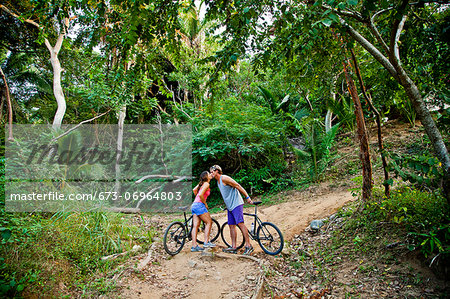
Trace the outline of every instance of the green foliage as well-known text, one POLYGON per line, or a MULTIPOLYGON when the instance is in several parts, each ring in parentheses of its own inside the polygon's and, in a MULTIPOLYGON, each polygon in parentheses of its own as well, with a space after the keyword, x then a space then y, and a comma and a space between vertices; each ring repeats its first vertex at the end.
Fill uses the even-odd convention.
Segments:
POLYGON ((411 126, 411 127, 415 128, 416 118, 417 117, 416 112, 410 100, 404 100, 397 104, 397 108, 403 112, 411 126))
POLYGON ((258 86, 258 88, 261 94, 268 105, 272 112, 273 113, 275 113, 277 105, 275 97, 272 95, 270 91, 265 88, 261 86, 258 86))
MULTIPOLYGON (((79 123, 111 108, 111 113, 94 122, 116 123, 115 111, 127 104, 126 123, 146 123, 161 119, 163 123, 192 123, 194 128, 193 149, 193 174, 197 175, 217 163, 251 193, 277 192, 291 187, 296 180, 296 172, 290 173, 285 159, 291 150, 287 137, 303 135, 307 148, 298 152, 300 168, 309 170, 309 181, 318 181, 334 158, 332 148, 338 125, 326 133, 320 120, 328 109, 332 110, 343 129, 353 130, 355 125, 353 109, 342 74, 343 46, 339 36, 346 37, 338 22, 341 17, 362 34, 369 32, 365 19, 383 10, 382 17, 373 19, 382 39, 389 42, 392 22, 398 14, 398 2, 366 0, 313 1, 308 4, 282 1, 219 1, 205 0, 207 22, 202 22, 194 3, 183 1, 108 1, 107 6, 104 2, 56 0, 52 2, 26 1, 9 3, 11 9, 22 15, 19 21, 2 14, 0 60, 11 88, 15 123, 51 123, 56 106, 51 83, 52 76, 47 49, 42 44, 45 37, 53 44, 65 17, 74 15, 67 32, 76 39, 66 38, 59 56, 64 71, 62 79, 68 107, 64 119, 66 123, 79 123), (42 31, 22 22, 25 17, 41 22, 42 31), (261 20, 269 7, 273 23, 261 20), (358 18, 347 17, 354 12, 358 18), (91 51, 101 45, 100 51, 91 51), (248 49, 252 59, 245 55, 248 49)), ((2 295, 17 295, 27 285, 34 286, 46 276, 57 277, 59 269, 55 262, 66 261, 73 271, 60 272, 81 281, 78 285, 85 285, 81 276, 107 270, 108 264, 99 261, 100 256, 129 249, 135 243, 147 244, 152 238, 142 228, 119 215, 104 213, 10 214, 4 211, 4 158, 0 162, 1 174, 0 251, 5 258, 0 261, 2 295), (42 266, 47 263, 56 268, 54 273, 42 266)), ((447 29, 450 11, 438 3, 421 4, 411 5, 400 41, 400 56, 406 70, 428 101, 440 107, 449 102, 448 86, 449 49, 447 29)), ((439 218, 438 207, 446 211, 439 196, 406 189, 390 198, 367 207, 356 228, 369 226, 368 219, 378 223, 384 221, 397 228, 407 228, 426 255, 447 250, 448 218, 439 218)), ((404 91, 382 66, 367 52, 354 46, 367 88, 373 96, 374 104, 381 113, 404 117, 414 126, 416 114, 404 91)), ((391 154, 391 170, 401 177, 424 189, 438 189, 442 175, 442 166, 432 156, 414 153, 408 156, 391 154)), ((66 171, 68 179, 91 173, 104 173, 101 169, 56 168, 50 171, 66 171)), ((449 108, 440 112, 439 123, 443 132, 449 132, 449 108)), ((363 247, 367 239, 358 233, 351 239, 355 247, 363 247)), ((347 165, 347 174, 357 174, 360 164, 347 165)), ((72 142, 70 138, 63 138, 60 143, 72 142)))
POLYGON ((435 253, 439 253, 450 254, 450 229, 448 223, 450 219, 450 209, 445 199, 437 193, 432 193, 425 191, 420 191, 414 188, 405 187, 400 189, 393 191, 390 198, 375 199, 366 203, 363 217, 367 217, 367 221, 373 222, 374 225, 385 222, 391 223, 397 226, 403 227, 408 234, 414 237, 413 243, 409 245, 409 249, 420 248, 425 257, 435 253))
POLYGON ((450 254, 450 224, 442 224, 442 225, 434 227, 427 233, 418 233, 412 232, 411 235, 416 237, 420 248, 425 257, 427 257, 432 254, 437 252, 445 255, 448 257, 450 254))
POLYGON ((440 128, 442 132, 450 132, 450 90, 445 91, 447 92, 443 92, 440 96, 441 99, 442 97, 442 102, 447 106, 440 111, 438 112, 437 119, 437 124, 439 128, 440 128))
POLYGON ((243 186, 248 187, 251 193, 260 194, 264 192, 264 191, 275 192, 285 191, 293 186, 293 182, 292 177, 285 173, 286 168, 283 162, 278 164, 271 164, 265 167, 258 169, 242 169, 236 174, 234 178, 238 181, 242 182, 243 186))
POLYGON ((437 158, 424 153, 421 155, 412 155, 392 153, 388 155, 390 159, 389 165, 389 169, 404 180, 423 187, 424 186, 435 189, 440 188, 441 180, 443 176, 443 169, 441 164, 437 158))
POLYGON ((310 176, 313 181, 318 181, 320 176, 325 170, 333 159, 334 156, 331 149, 335 142, 335 137, 339 127, 339 124, 334 125, 329 132, 325 132, 325 129, 322 123, 317 119, 310 117, 306 118, 303 118, 301 122, 294 118, 296 125, 302 133, 302 135, 305 140, 305 149, 303 150, 296 149, 297 154, 301 157, 307 160, 310 166, 310 176))
POLYGON ((194 133, 193 146, 193 174, 198 174, 215 164, 221 165, 224 173, 231 174, 238 172, 236 177, 243 186, 254 188, 257 193, 270 189, 272 185, 271 178, 280 176, 286 168, 286 164, 284 160, 283 148, 288 145, 284 130, 284 124, 277 118, 272 115, 271 111, 264 107, 249 103, 241 102, 232 97, 217 104, 216 111, 208 121, 204 120, 196 125, 198 131, 194 133))
POLYGON ((351 98, 342 96, 340 96, 340 100, 331 100, 327 101, 327 106, 334 114, 338 116, 339 122, 345 126, 349 131, 355 130, 355 117, 353 105, 351 98))
MULTIPOLYGON (((61 279, 68 285, 72 285, 76 282, 90 281, 92 274, 107 271, 118 261, 102 261, 100 257, 129 250, 136 244, 145 245, 151 243, 153 232, 136 225, 130 225, 123 215, 111 213, 57 213, 49 218, 38 214, 11 214, 3 212, 0 218, 1 223, 11 231, 11 236, 8 240, 2 239, 0 246, 0 252, 4 259, 0 264, 0 271, 6 279, 1 283, 3 288, 8 285, 12 287, 4 291, 10 292, 19 292, 26 287, 36 291, 42 287, 42 281, 52 281, 56 278, 61 279), (51 268, 42 266, 51 264, 51 268)), ((53 287, 51 282, 45 286, 48 293, 53 287)))
POLYGON ((443 222, 449 211, 444 198, 436 194, 422 191, 409 187, 405 187, 400 189, 393 191, 390 198, 384 198, 380 201, 375 200, 367 204, 366 208, 371 215, 376 219, 380 219, 380 221, 390 221, 398 224, 401 223, 407 226, 408 229, 413 230, 430 229, 432 226, 443 222))

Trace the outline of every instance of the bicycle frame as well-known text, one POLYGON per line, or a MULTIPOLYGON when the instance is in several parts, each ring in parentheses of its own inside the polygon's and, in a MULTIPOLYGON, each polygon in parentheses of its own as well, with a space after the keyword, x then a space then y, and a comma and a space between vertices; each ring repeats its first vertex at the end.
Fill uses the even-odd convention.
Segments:
MULTIPOLYGON (((271 222, 263 221, 258 217, 257 212, 257 205, 261 204, 261 202, 255 202, 255 209, 254 213, 242 213, 246 216, 250 216, 252 218, 254 225, 253 229, 248 230, 248 234, 250 239, 257 241, 264 252, 271 255, 275 255, 281 252, 284 244, 284 240, 281 232, 277 226, 271 222)), ((244 235, 233 245, 233 241, 230 239, 232 235, 232 229, 237 225, 228 225, 228 222, 225 222, 221 228, 221 233, 222 239, 226 245, 238 249, 243 248, 245 241, 244 235), (229 232, 225 230, 230 230, 229 232)), ((239 231, 243 234, 241 227, 243 225, 239 226, 239 231)))
POLYGON ((257 230, 261 225, 262 222, 257 215, 257 205, 255 205, 255 210, 254 214, 250 213, 242 213, 246 216, 250 216, 253 217, 253 221, 254 225, 253 231, 250 229, 248 229, 249 235, 253 241, 258 239, 256 234, 257 230))
MULTIPOLYGON (((186 232, 188 240, 191 241, 192 239, 193 221, 193 216, 191 213, 190 217, 187 217, 186 215, 186 211, 183 211, 184 219, 184 223, 183 223, 186 229, 186 232)), ((203 229, 203 227, 201 226, 202 222, 204 226, 204 223, 201 219, 200 222, 200 229, 203 229)), ((220 225, 217 223, 219 229, 219 233, 217 234, 220 234, 220 225)), ((215 221, 214 219, 211 220, 215 221)))
MULTIPOLYGON (((183 218, 174 221, 168 225, 164 233, 163 242, 164 248, 167 253, 171 255, 178 254, 182 249, 184 245, 186 240, 192 241, 192 237, 193 223, 194 215, 189 215, 191 216, 186 215, 186 211, 187 207, 182 207, 183 213, 183 218)), ((197 242, 201 244, 205 242, 213 242, 217 239, 220 234, 221 229, 219 222, 211 217, 212 221, 211 229, 214 229, 214 233, 210 235, 208 240, 206 240, 205 230, 206 224, 200 227, 200 231, 197 235, 197 242), (204 241, 198 240, 199 234, 205 237, 204 241)))
POLYGON ((186 217, 186 213, 187 212, 183 211, 184 219, 184 225, 186 229, 186 232, 188 240, 191 241, 192 239, 192 222, 190 226, 189 223, 191 220, 193 221, 192 217, 193 218, 192 214, 189 218, 186 217))

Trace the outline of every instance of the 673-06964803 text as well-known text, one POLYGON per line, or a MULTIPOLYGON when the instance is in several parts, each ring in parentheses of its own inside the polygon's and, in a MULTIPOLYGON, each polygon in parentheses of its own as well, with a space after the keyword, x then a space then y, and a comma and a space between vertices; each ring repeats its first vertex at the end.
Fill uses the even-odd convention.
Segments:
POLYGON ((113 200, 124 199, 128 201, 131 200, 146 200, 150 201, 154 200, 156 201, 160 200, 163 201, 167 200, 171 201, 174 200, 178 201, 182 199, 182 193, 180 192, 141 192, 124 192, 121 196, 116 192, 100 192, 97 197, 101 200, 113 200))

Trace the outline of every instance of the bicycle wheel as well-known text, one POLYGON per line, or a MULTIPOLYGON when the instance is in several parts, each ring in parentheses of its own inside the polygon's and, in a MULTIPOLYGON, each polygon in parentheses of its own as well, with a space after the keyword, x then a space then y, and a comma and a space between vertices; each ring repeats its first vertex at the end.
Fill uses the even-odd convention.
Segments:
MULTIPOLYGON (((210 242, 214 242, 219 237, 220 231, 220 225, 217 220, 213 219, 212 220, 212 225, 210 235, 210 242)), ((204 238, 205 228, 206 226, 204 222, 202 222, 200 226, 199 231, 197 235, 197 242, 201 244, 205 243, 204 242, 204 238)))
POLYGON ((165 231, 163 239, 164 248, 166 252, 170 255, 175 255, 179 253, 182 249, 185 243, 186 237, 186 230, 184 224, 180 222, 174 222, 169 225, 165 231))
POLYGON ((282 234, 280 230, 273 224, 269 222, 264 222, 257 228, 257 236, 258 242, 260 246, 264 252, 270 255, 275 255, 281 252, 284 246, 284 242, 282 234))
MULTIPOLYGON (((221 232, 221 237, 226 246, 231 247, 232 245, 231 237, 230 232, 229 226, 227 222, 226 222, 222 225, 221 232)), ((236 249, 239 249, 243 247, 245 243, 245 238, 244 240, 243 234, 239 227, 236 224, 236 231, 237 235, 236 244, 237 245, 236 249)))

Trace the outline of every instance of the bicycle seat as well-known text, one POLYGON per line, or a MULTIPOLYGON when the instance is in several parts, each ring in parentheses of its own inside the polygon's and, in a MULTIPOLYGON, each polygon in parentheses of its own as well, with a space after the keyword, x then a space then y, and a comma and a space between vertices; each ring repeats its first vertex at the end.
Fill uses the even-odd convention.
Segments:
POLYGON ((253 202, 254 205, 257 205, 262 204, 262 201, 256 201, 258 202, 253 202))
POLYGON ((177 209, 178 209, 182 211, 186 211, 190 206, 188 205, 186 206, 177 207, 177 209))

